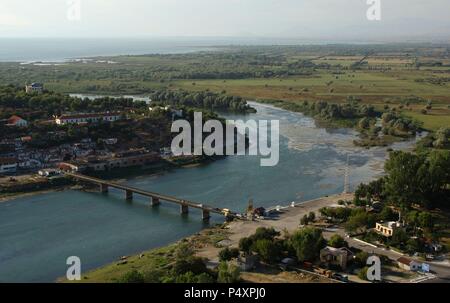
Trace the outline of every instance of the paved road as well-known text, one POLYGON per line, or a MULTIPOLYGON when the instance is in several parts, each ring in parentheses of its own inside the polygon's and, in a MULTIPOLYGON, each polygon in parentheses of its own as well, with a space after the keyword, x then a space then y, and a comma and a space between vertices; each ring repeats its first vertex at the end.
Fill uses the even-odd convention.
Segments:
MULTIPOLYGON (((369 253, 380 255, 384 255, 390 259, 395 261, 403 255, 394 251, 376 247, 360 242, 352 238, 345 237, 345 231, 340 228, 335 229, 330 229, 326 230, 323 234, 326 239, 330 239, 333 234, 338 234, 345 238, 348 243, 350 247, 356 248, 369 253)), ((442 264, 438 264, 437 262, 427 262, 430 266, 430 272, 438 276, 434 279, 429 279, 423 282, 432 283, 450 283, 450 266, 442 264)), ((419 262, 424 262, 417 259, 415 260, 419 262)), ((414 259, 414 258, 407 256, 411 259, 414 259)))

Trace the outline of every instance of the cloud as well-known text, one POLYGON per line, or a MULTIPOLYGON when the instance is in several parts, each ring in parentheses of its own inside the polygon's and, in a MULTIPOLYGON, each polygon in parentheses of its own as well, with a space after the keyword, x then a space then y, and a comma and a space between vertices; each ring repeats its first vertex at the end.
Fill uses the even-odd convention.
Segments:
POLYGON ((17 15, 16 14, 11 12, 10 8, 3 4, 0 4, 0 28, 3 27, 23 27, 29 25, 29 21, 22 17, 17 15))
POLYGON ((440 32, 450 36, 450 23, 447 14, 450 9, 450 0, 382 0, 382 21, 375 23, 368 22, 366 18, 367 5, 366 0, 81 0, 81 22, 68 22, 67 17, 68 2, 64 0, 33 0, 33 5, 29 5, 31 0, 1 0, 0 9, 0 35, 27 36, 153 36, 226 36, 295 37, 309 38, 340 37, 358 34, 361 39, 371 35, 387 36, 393 33, 411 35, 411 29, 417 29, 421 32, 440 32), (414 18, 422 21, 419 29, 414 23, 414 18))

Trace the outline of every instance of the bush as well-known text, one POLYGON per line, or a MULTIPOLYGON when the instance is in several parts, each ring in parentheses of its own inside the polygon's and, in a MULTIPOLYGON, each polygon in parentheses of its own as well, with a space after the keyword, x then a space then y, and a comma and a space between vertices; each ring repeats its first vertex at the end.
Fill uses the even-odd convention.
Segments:
POLYGON ((307 225, 309 224, 309 220, 307 215, 305 214, 300 220, 300 224, 303 225, 307 225))
POLYGON ((367 278, 367 275, 368 267, 364 267, 358 272, 358 276, 361 280, 365 280, 366 282, 367 278))
POLYGON ((280 233, 276 231, 275 230, 274 228, 270 228, 258 227, 254 235, 251 237, 255 240, 263 239, 272 240, 276 237, 280 235, 280 233))
POLYGON ((235 248, 229 249, 231 248, 226 247, 219 252, 219 260, 222 261, 229 261, 234 258, 237 258, 239 255, 239 249, 235 248))
POLYGON ((261 240, 257 240, 254 244, 253 250, 260 256, 261 260, 267 263, 275 263, 279 258, 279 257, 281 250, 279 246, 276 242, 265 239, 259 239, 261 240))
POLYGON ((292 247, 296 252, 298 260, 302 261, 314 261, 319 255, 320 250, 325 246, 326 242, 322 235, 322 231, 316 228, 304 228, 306 229, 299 230, 292 235, 289 242, 292 247))
POLYGON ((247 254, 251 252, 251 247, 252 249, 253 242, 252 238, 241 238, 239 242, 239 250, 247 254))
POLYGON ((316 216, 314 212, 310 212, 308 215, 308 221, 310 222, 314 222, 316 218, 316 216))
POLYGON ((178 259, 187 259, 193 256, 194 255, 194 251, 191 246, 187 243, 183 243, 179 245, 178 246, 175 253, 175 257, 178 259))
POLYGON ((347 243, 344 239, 344 238, 337 234, 334 234, 330 239, 328 242, 328 245, 335 248, 347 247, 347 243))
POLYGON ((133 271, 128 272, 125 274, 120 278, 119 277, 118 283, 143 283, 145 282, 144 275, 136 270, 131 270, 133 271))
POLYGON ((151 270, 144 272, 144 279, 145 283, 161 283, 163 278, 165 274, 162 270, 152 269, 154 270, 151 270))
POLYGON ((176 276, 190 272, 195 273, 193 274, 198 275, 205 272, 208 272, 208 270, 203 259, 201 258, 196 257, 192 257, 184 260, 177 260, 174 265, 172 270, 174 274, 176 276))
POLYGON ((191 272, 187 272, 187 273, 180 275, 175 278, 175 282, 178 283, 215 283, 214 278, 210 275, 206 273, 204 273, 197 275, 191 272))
POLYGON ((361 251, 356 254, 354 260, 356 266, 359 267, 365 267, 367 262, 368 257, 369 259, 369 254, 367 252, 361 251))
POLYGON ((238 267, 233 265, 230 265, 226 262, 222 262, 219 264, 218 271, 218 277, 217 282, 222 283, 235 283, 240 282, 240 271, 238 267))

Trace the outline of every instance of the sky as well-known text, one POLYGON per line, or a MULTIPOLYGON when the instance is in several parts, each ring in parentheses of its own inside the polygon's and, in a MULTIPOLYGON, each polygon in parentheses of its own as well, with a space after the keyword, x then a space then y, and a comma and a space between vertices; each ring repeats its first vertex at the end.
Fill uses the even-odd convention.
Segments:
POLYGON ((413 39, 450 41, 450 0, 0 0, 0 37, 175 37, 243 37, 351 40, 356 41, 385 40, 404 40, 413 39), (381 21, 368 21, 367 10, 371 7, 366 1, 381 1, 381 21), (80 1, 80 11, 76 4, 80 1))

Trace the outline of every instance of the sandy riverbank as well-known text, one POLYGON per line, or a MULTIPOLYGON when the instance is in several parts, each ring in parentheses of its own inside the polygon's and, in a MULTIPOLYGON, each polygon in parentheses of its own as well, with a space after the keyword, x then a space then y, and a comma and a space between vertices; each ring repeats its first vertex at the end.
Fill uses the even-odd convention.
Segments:
MULTIPOLYGON (((338 205, 338 200, 352 200, 354 195, 352 194, 339 194, 303 202, 298 204, 294 207, 286 207, 281 210, 278 216, 271 219, 250 221, 234 221, 228 224, 228 238, 227 242, 230 246, 237 247, 240 239, 251 235, 260 227, 272 227, 279 231, 287 230, 287 231, 292 232, 299 228, 300 219, 306 214, 310 212, 315 212, 318 214, 319 208, 338 205)), ((218 260, 218 254, 221 249, 212 245, 208 245, 200 249, 196 255, 213 260, 218 260)))

